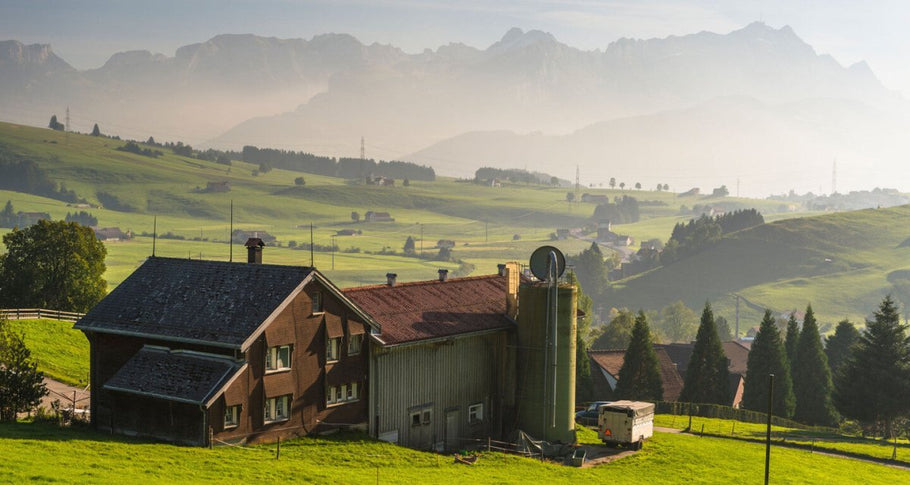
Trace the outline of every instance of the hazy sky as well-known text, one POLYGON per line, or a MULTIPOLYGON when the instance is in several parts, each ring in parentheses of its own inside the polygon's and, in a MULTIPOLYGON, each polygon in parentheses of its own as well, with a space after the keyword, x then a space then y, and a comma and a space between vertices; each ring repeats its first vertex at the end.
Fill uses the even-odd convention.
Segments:
POLYGON ((586 49, 604 48, 619 37, 649 38, 692 33, 704 30, 725 33, 760 19, 774 28, 789 25, 820 53, 832 54, 843 66, 865 59, 886 86, 910 96, 910 65, 905 60, 910 48, 910 2, 903 0, 858 1, 842 0, 506 0, 246 0, 226 1, 204 0, 0 0, 0 40, 14 39, 29 43, 51 43, 56 53, 79 69, 100 67, 112 53, 140 48, 172 56, 178 46, 204 41, 221 33, 248 33, 285 38, 308 38, 324 32, 351 33, 363 42, 393 44, 411 53, 457 41, 483 49, 499 39, 511 27, 546 30, 568 45, 586 49))

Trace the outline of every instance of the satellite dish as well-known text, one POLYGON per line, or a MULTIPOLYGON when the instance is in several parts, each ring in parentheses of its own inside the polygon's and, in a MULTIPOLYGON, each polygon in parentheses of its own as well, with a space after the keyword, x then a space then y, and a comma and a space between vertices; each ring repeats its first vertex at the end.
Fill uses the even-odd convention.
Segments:
POLYGON ((555 254, 556 278, 561 277, 565 270, 566 266, 566 262, 565 257, 560 250, 552 246, 542 246, 534 251, 530 258, 530 268, 533 275, 542 281, 546 281, 549 277, 548 270, 548 266, 551 254, 555 254))

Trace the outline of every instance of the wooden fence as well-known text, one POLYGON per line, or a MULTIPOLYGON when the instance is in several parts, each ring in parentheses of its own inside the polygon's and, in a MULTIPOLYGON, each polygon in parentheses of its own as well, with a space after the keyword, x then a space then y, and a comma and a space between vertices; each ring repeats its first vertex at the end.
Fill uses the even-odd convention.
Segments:
POLYGON ((86 314, 83 313, 71 312, 56 310, 42 309, 0 309, 0 318, 5 318, 11 320, 42 319, 50 319, 75 322, 86 314))

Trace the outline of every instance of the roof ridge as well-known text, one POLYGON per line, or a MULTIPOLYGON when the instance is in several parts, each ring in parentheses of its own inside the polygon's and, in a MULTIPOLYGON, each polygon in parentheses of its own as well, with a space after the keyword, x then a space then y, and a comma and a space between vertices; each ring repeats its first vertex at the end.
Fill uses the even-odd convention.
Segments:
POLYGON ((386 284, 378 284, 359 286, 346 288, 342 290, 344 293, 351 292, 360 291, 373 289, 386 288, 392 289, 402 287, 411 287, 415 286, 440 284, 462 282, 486 279, 503 278, 505 277, 494 273, 494 274, 449 278, 443 281, 437 279, 416 281, 397 283, 393 286, 386 284))

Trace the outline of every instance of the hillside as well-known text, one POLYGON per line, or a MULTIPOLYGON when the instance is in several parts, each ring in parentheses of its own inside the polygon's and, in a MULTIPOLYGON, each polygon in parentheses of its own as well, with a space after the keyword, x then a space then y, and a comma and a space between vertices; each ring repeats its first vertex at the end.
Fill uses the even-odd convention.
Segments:
POLYGON ((691 257, 623 281, 616 286, 611 306, 657 309, 681 298, 690 308, 701 308, 706 300, 710 300, 717 314, 724 316, 732 323, 735 312, 735 295, 741 295, 741 331, 759 323, 762 309, 767 307, 779 312, 802 310, 811 302, 820 323, 835 323, 845 317, 858 324, 877 307, 884 295, 891 293, 905 306, 910 304, 910 295, 902 284, 908 276, 910 249, 906 243, 910 234, 903 222, 910 214, 910 205, 885 209, 872 209, 777 221, 731 234, 716 245, 691 257))

